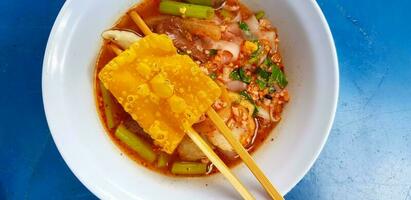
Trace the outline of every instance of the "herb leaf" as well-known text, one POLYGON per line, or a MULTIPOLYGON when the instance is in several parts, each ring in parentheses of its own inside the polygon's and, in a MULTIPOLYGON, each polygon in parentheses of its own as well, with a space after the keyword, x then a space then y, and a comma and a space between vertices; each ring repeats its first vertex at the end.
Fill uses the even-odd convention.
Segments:
POLYGON ((257 75, 261 78, 266 81, 268 81, 269 77, 270 77, 270 73, 266 71, 261 68, 258 68, 257 71, 257 75))
POLYGON ((271 61, 272 60, 268 58, 266 59, 265 59, 262 66, 259 67, 262 67, 271 68, 271 74, 268 79, 268 83, 270 86, 274 86, 275 82, 280 88, 284 88, 286 87, 288 83, 287 79, 285 75, 278 65, 277 65, 271 61))
POLYGON ((263 90, 268 86, 268 82, 270 77, 270 73, 265 70, 261 68, 257 68, 256 73, 258 77, 256 80, 256 82, 260 89, 263 90))
POLYGON ((281 70, 278 65, 274 64, 270 67, 272 67, 272 71, 271 75, 269 79, 269 82, 276 82, 281 88, 285 88, 287 86, 288 82, 285 75, 284 74, 281 70))

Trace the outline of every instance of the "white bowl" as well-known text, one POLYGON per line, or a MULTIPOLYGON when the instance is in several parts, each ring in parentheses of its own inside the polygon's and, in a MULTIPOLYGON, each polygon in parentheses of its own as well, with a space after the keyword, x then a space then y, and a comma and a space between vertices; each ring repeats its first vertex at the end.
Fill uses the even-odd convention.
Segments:
MULTIPOLYGON (((198 178, 170 178, 151 171, 137 164, 122 154, 106 134, 99 119, 94 99, 93 84, 94 64, 102 43, 101 33, 112 26, 121 15, 139 0, 97 0, 81 1, 67 0, 60 13, 51 32, 45 55, 42 80, 44 105, 48 123, 58 149, 70 168, 83 184, 101 199, 193 199, 227 199, 240 197, 222 175, 198 178)), ((248 0, 244 2, 255 10, 264 9, 273 23, 279 29, 281 51, 284 57, 289 84, 288 88, 291 95, 291 102, 287 105, 283 115, 283 120, 271 135, 275 140, 264 145, 254 154, 254 158, 279 190, 284 195, 303 177, 315 161, 327 139, 333 120, 337 104, 339 79, 337 58, 332 36, 326 21, 315 0, 248 0)), ((232 169, 258 199, 268 197, 243 164, 232 169)))

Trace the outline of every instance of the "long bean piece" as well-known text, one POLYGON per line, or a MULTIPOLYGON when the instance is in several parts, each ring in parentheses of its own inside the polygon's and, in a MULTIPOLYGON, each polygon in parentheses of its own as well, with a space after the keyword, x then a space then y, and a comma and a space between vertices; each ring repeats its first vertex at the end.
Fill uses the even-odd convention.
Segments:
POLYGON ((194 4, 209 6, 216 8, 220 7, 224 2, 226 0, 184 0, 187 2, 194 4))
POLYGON ((109 91, 106 89, 102 82, 99 81, 99 85, 102 96, 104 111, 107 125, 109 129, 110 129, 114 128, 115 124, 113 112, 113 101, 109 91))
POLYGON ((159 157, 157 161, 157 166, 158 168, 162 168, 168 166, 168 163, 170 159, 170 156, 167 154, 163 152, 162 151, 159 155, 159 157))
POLYGON ((139 137, 131 132, 122 124, 120 124, 117 128, 115 135, 120 141, 124 143, 133 150, 140 156, 145 160, 151 163, 155 161, 157 156, 155 152, 154 152, 149 144, 139 137))
POLYGON ((190 17, 202 19, 210 19, 215 16, 214 15, 214 9, 211 7, 199 5, 183 3, 174 1, 170 1, 166 0, 167 1, 161 1, 159 7, 160 14, 161 13, 165 14, 178 15, 176 16, 190 17))
POLYGON ((185 1, 193 4, 195 4, 209 6, 213 6, 213 1, 215 0, 187 0, 185 1))
POLYGON ((203 163, 191 162, 174 162, 172 166, 171 171, 173 174, 182 175, 198 175, 205 174, 207 170, 207 165, 203 163))

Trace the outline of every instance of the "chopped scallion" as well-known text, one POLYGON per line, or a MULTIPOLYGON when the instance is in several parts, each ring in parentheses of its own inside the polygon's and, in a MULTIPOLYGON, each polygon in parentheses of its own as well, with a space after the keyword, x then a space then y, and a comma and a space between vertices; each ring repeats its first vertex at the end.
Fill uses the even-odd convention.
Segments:
POLYGON ((248 61, 250 64, 254 64, 258 62, 259 61, 263 50, 261 49, 263 49, 259 41, 257 40, 253 41, 253 43, 257 44, 258 49, 251 53, 250 58, 248 61))
POLYGON ((210 49, 209 52, 209 56, 213 56, 217 55, 217 51, 218 53, 217 49, 210 49))
POLYGON ((239 21, 241 22, 238 22, 239 27, 243 32, 247 38, 252 38, 252 35, 249 27, 245 22, 239 21))
POLYGON ((263 11, 258 11, 255 15, 255 16, 257 20, 261 19, 265 16, 265 12, 263 11))
POLYGON ((233 70, 230 74, 229 77, 229 78, 233 80, 240 80, 241 79, 239 74, 238 69, 233 70))
POLYGON ((230 79, 235 80, 239 80, 247 84, 250 84, 251 82, 251 76, 246 75, 245 71, 243 70, 245 69, 239 68, 234 70, 230 73, 230 76, 229 74, 230 79))
POLYGON ((209 77, 214 80, 217 78, 217 74, 216 73, 212 73, 208 75, 210 76, 209 77))
POLYGON ((254 102, 253 98, 249 95, 247 91, 244 90, 239 93, 241 96, 242 96, 247 100, 254 104, 254 102))
POLYGON ((257 117, 259 111, 257 106, 255 104, 254 106, 254 110, 252 115, 253 117, 257 117))
POLYGON ((275 92, 276 92, 276 91, 275 87, 272 86, 268 88, 268 93, 271 94, 275 92))
POLYGON ((248 31, 249 33, 250 30, 248 25, 244 22, 240 21, 241 22, 238 22, 240 29, 244 31, 248 31))

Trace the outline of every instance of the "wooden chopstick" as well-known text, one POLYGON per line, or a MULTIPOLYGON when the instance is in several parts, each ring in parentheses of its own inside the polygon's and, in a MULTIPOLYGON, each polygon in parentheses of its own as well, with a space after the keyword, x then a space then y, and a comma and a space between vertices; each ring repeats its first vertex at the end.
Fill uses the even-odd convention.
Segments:
MULTIPOLYGON (((230 170, 225 164, 211 148, 202 138, 197 132, 190 127, 189 127, 187 128, 186 129, 186 133, 207 157, 228 180, 244 199, 249 200, 253 200, 255 199, 251 194, 238 179, 230 170)), ((114 44, 110 44, 109 46, 113 51, 117 55, 121 54, 123 50, 122 50, 114 44)))
MULTIPOLYGON (((240 143, 234 137, 230 129, 226 125, 219 115, 215 111, 214 109, 210 108, 207 112, 208 116, 221 132, 236 152, 261 184, 270 196, 272 198, 276 200, 282 200, 284 199, 281 194, 277 191, 269 180, 255 162, 250 155, 240 143)), ((253 197, 235 176, 231 172, 227 166, 224 163, 215 153, 201 137, 199 134, 190 127, 187 129, 187 133, 193 141, 206 155, 216 166, 220 171, 230 182, 245 199, 254 199, 253 197)), ((129 14, 132 19, 145 35, 151 34, 152 32, 146 24, 138 14, 138 13, 132 10, 129 14)), ((119 50, 112 47, 117 54, 119 50)))
POLYGON ((132 19, 144 34, 144 35, 148 35, 152 33, 152 32, 144 21, 137 12, 133 11, 132 10, 129 14, 132 19))
MULTIPOLYGON (((253 200, 255 199, 251 194, 238 179, 218 156, 211 148, 195 130, 190 127, 186 128, 186 133, 192 140, 203 152, 207 157, 228 180, 244 199, 249 200, 253 200)), ((132 19, 145 35, 151 34, 151 31, 136 11, 131 11, 129 14, 132 19)), ((117 55, 121 54, 122 50, 112 44, 110 46, 117 55)))
POLYGON ((207 114, 210 119, 214 124, 220 131, 224 136, 233 148, 257 179, 262 185, 271 198, 277 200, 282 200, 284 199, 281 194, 277 191, 269 180, 258 166, 250 155, 240 143, 234 136, 229 128, 228 128, 223 120, 216 112, 214 109, 210 108, 207 112, 207 114))
POLYGON ((242 184, 238 179, 230 170, 225 164, 211 148, 203 139, 192 127, 188 127, 186 133, 192 140, 202 151, 210 160, 217 168, 228 180, 244 199, 255 199, 249 192, 242 184))
POLYGON ((119 55, 124 51, 121 49, 116 45, 112 43, 109 43, 108 45, 111 49, 116 55, 119 55))

